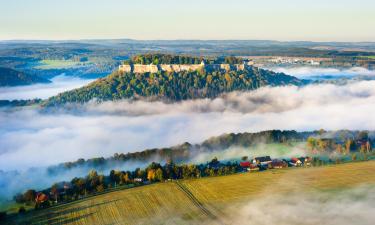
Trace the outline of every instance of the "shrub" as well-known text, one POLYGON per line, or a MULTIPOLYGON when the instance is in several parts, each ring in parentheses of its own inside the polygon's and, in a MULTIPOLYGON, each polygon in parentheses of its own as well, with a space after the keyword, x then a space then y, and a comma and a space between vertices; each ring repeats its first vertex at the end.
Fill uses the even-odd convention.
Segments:
POLYGON ((26 208, 25 210, 24 206, 20 206, 22 207, 19 207, 18 213, 21 214, 27 213, 26 212, 26 208))
POLYGON ((6 212, 0 212, 0 222, 5 220, 6 216, 6 212))

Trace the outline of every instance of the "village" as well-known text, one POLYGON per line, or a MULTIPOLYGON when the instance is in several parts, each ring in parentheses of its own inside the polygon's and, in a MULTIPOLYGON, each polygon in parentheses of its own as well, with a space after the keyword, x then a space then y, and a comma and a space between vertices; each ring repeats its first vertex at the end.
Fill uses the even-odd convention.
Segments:
MULTIPOLYGON (((300 158, 293 157, 289 160, 285 159, 279 160, 281 159, 273 159, 272 160, 270 156, 264 156, 260 157, 255 157, 251 160, 245 160, 240 162, 240 166, 241 166, 244 172, 249 171, 255 171, 271 169, 280 169, 288 167, 299 167, 304 166, 308 167, 312 165, 312 158, 308 156, 306 157, 298 157, 300 158)), ((242 159, 246 159, 246 156, 245 158, 242 159)))
MULTIPOLYGON (((293 157, 289 159, 273 159, 269 156, 254 157, 250 160, 247 156, 243 156, 241 161, 232 163, 228 162, 220 162, 216 157, 212 161, 205 164, 196 165, 196 169, 201 172, 196 173, 192 176, 185 177, 181 174, 185 174, 184 170, 185 165, 180 166, 182 169, 180 174, 176 174, 178 176, 172 176, 160 178, 155 178, 157 170, 153 169, 149 169, 147 173, 142 176, 137 176, 136 173, 132 174, 126 174, 128 172, 112 171, 109 177, 100 176, 95 172, 90 172, 86 179, 91 179, 90 183, 97 178, 102 182, 107 184, 107 188, 100 189, 96 188, 94 193, 92 193, 88 190, 84 190, 77 195, 75 199, 82 199, 94 195, 119 189, 136 187, 151 184, 155 182, 173 182, 179 179, 189 178, 198 178, 208 176, 218 176, 228 174, 219 172, 224 170, 229 167, 236 170, 232 172, 234 173, 258 172, 273 169, 281 169, 289 167, 308 167, 312 166, 312 158, 308 156, 306 157, 293 157), (205 171, 209 171, 204 175, 205 171)), ((87 181, 81 180, 81 184, 75 184, 74 179, 70 182, 61 182, 56 184, 49 189, 39 192, 35 192, 34 190, 30 190, 23 195, 34 195, 35 209, 48 208, 51 204, 54 205, 66 202, 70 202, 66 196, 71 195, 79 186, 84 187, 87 181)), ((173 170, 176 166, 173 162, 169 162, 157 169, 161 169, 164 175, 169 170, 173 170)), ((155 162, 153 165, 157 165, 155 162)))

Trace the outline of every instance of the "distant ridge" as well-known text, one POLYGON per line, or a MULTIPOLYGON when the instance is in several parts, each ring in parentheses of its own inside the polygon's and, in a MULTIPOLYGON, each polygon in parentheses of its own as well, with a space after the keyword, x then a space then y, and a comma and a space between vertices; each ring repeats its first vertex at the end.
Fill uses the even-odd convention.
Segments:
POLYGON ((0 86, 11 86, 28 85, 38 83, 49 83, 52 82, 48 80, 34 75, 24 73, 10 68, 0 67, 0 86))

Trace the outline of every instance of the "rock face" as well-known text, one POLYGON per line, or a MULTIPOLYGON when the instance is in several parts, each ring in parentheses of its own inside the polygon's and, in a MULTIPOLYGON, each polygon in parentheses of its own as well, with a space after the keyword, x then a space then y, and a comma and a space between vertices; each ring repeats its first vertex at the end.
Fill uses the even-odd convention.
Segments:
POLYGON ((159 71, 174 72, 189 71, 193 71, 201 69, 210 70, 216 70, 235 71, 239 71, 247 69, 245 68, 249 68, 252 66, 245 64, 210 64, 206 65, 203 61, 201 64, 160 64, 156 65, 152 64, 148 65, 137 64, 129 65, 120 65, 119 67, 119 71, 122 72, 145 73, 156 73, 159 71))

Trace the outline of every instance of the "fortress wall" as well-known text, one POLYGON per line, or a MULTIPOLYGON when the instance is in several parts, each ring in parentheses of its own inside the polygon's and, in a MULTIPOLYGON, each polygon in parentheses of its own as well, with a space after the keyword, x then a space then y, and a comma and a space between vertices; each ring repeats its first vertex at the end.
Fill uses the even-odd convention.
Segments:
POLYGON ((146 65, 134 64, 133 67, 134 67, 133 70, 134 73, 146 73, 148 72, 153 73, 157 73, 159 70, 157 66, 158 65, 146 65))
POLYGON ((180 65, 174 64, 171 65, 173 71, 178 72, 182 71, 181 70, 180 65))
POLYGON ((225 71, 230 71, 231 69, 231 65, 229 64, 220 64, 220 69, 227 70, 225 71))
POLYGON ((167 64, 160 64, 160 69, 163 71, 169 72, 173 72, 173 69, 171 65, 167 64))
POLYGON ((236 71, 240 71, 248 68, 252 66, 241 64, 211 64, 207 65, 201 64, 168 64, 152 65, 154 64, 147 65, 135 64, 133 65, 120 65, 119 67, 119 71, 125 72, 144 73, 157 73, 159 70, 164 71, 170 72, 193 71, 203 68, 210 70, 215 70, 236 71))
POLYGON ((237 64, 235 65, 236 67, 237 72, 238 71, 245 70, 245 64, 237 64))
POLYGON ((198 64, 194 64, 190 65, 180 65, 180 70, 183 71, 194 71, 202 68, 203 66, 204 68, 204 65, 198 64))
POLYGON ((119 67, 119 71, 122 72, 131 72, 132 70, 131 66, 129 65, 120 65, 119 67))

